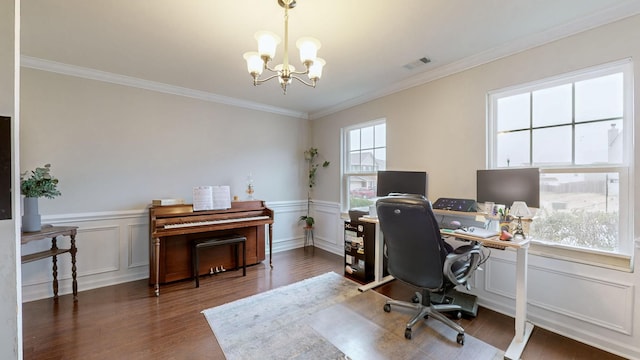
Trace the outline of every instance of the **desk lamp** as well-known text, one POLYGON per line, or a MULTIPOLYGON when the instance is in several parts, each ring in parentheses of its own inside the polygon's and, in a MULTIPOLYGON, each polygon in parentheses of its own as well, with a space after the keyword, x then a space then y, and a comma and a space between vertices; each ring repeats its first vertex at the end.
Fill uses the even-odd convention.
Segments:
POLYGON ((532 215, 526 203, 522 201, 514 201, 510 209, 509 214, 513 216, 518 218, 517 228, 514 233, 514 237, 520 235, 525 239, 525 235, 523 231, 522 222, 522 217, 527 217, 532 215))

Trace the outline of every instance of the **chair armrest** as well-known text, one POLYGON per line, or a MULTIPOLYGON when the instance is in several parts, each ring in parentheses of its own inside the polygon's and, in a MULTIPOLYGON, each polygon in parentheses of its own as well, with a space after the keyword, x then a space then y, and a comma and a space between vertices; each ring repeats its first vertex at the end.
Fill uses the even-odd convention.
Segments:
POLYGON ((449 281, 456 285, 466 285, 468 280, 479 265, 482 256, 481 255, 480 245, 464 245, 457 248, 451 253, 446 256, 443 268, 443 272, 449 281))

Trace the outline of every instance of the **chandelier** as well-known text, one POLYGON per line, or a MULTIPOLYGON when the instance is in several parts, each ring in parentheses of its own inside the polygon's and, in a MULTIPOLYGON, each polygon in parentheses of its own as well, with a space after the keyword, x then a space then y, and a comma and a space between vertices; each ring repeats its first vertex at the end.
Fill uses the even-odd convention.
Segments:
POLYGON ((255 86, 277 77, 284 94, 286 94, 287 86, 295 79, 308 86, 315 88, 316 84, 321 77, 323 66, 327 63, 322 59, 317 57, 317 50, 322 46, 316 38, 306 37, 301 38, 295 43, 300 53, 300 60, 304 65, 305 71, 295 71, 295 67, 289 63, 288 50, 288 11, 296 6, 296 0, 278 0, 278 4, 284 8, 284 52, 283 63, 271 68, 269 62, 274 58, 277 46, 281 40, 276 34, 266 31, 259 31, 254 35, 258 43, 258 52, 246 52, 243 56, 247 63, 248 71, 252 77, 254 86, 255 86), (263 79, 259 78, 265 69, 273 74, 263 79), (309 82, 298 76, 301 75, 308 75, 309 82))

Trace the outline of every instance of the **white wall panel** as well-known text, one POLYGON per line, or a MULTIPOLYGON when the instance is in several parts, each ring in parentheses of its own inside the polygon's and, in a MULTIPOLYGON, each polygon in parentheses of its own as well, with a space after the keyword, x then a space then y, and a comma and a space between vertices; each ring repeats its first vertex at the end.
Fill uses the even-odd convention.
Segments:
POLYGON ((515 299, 516 271, 515 262, 513 261, 494 257, 485 263, 485 289, 488 293, 492 293, 498 295, 512 299, 515 299))
POLYGON ((78 273, 81 277, 103 273, 116 271, 120 269, 120 230, 118 226, 98 226, 94 227, 79 227, 76 239, 78 251, 77 255, 78 273))
POLYGON ((149 231, 148 222, 143 224, 132 224, 128 225, 128 267, 132 268, 149 265, 149 231))
POLYGON ((630 284, 560 271, 534 266, 529 266, 529 294, 528 299, 530 304, 538 307, 582 321, 630 335, 632 331, 632 316, 628 316, 633 313, 633 302, 634 286, 630 284))
MULTIPOLYGON (((536 266, 530 264, 528 268, 528 302, 530 311, 534 310, 532 306, 560 315, 629 335, 632 331, 632 317, 628 315, 634 313, 633 300, 635 288, 632 284, 609 280, 536 266)), ((515 262, 501 258, 493 257, 485 264, 485 292, 511 299, 515 299, 515 262)))
POLYGON ((315 234, 315 245, 327 251, 344 256, 344 235, 343 220, 341 219, 340 204, 334 202, 314 201, 314 215, 317 224, 315 234))

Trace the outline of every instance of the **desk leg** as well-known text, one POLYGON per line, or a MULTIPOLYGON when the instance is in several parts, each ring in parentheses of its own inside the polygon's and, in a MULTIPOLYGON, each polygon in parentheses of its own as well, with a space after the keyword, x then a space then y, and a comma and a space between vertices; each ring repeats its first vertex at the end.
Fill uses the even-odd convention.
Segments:
POLYGON ((70 235, 71 243, 70 249, 72 268, 72 283, 73 295, 74 301, 77 301, 78 288, 77 281, 77 277, 76 256, 77 250, 76 245, 75 234, 70 235))
POLYGON ((153 258, 155 275, 155 285, 154 283, 155 296, 159 297, 159 267, 160 245, 160 239, 158 238, 154 238, 154 254, 153 258))
POLYGON ((384 256, 383 252, 384 248, 384 244, 383 235, 380 229, 379 223, 375 223, 375 249, 374 272, 374 281, 364 285, 360 286, 358 289, 363 292, 367 290, 371 289, 384 284, 394 279, 391 275, 383 277, 384 271, 384 256))
POLYGON ((527 303, 527 280, 528 258, 528 244, 517 250, 517 255, 516 264, 517 268, 516 279, 516 303, 515 326, 515 336, 504 355, 504 359, 513 360, 519 359, 524 349, 533 330, 533 324, 526 321, 527 303))

